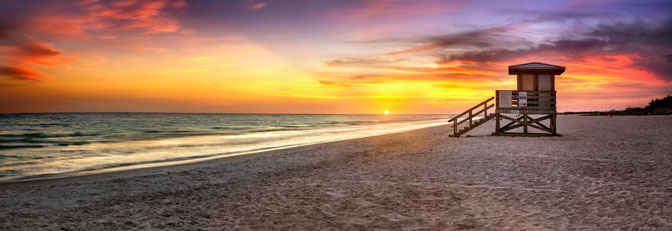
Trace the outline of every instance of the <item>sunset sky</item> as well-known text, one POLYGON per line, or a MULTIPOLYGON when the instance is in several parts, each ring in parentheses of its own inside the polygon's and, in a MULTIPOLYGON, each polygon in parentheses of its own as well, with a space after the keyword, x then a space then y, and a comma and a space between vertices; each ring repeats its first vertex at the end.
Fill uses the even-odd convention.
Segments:
POLYGON ((242 0, 236 1, 132 0, 114 1, 92 0, 70 1, 43 1, 24 0, 0 2, 0 112, 211 112, 234 113, 384 113, 457 113, 495 94, 495 90, 515 90, 515 77, 507 75, 507 66, 536 61, 565 66, 567 71, 556 79, 559 111, 623 109, 628 106, 644 106, 652 99, 672 94, 672 1, 573 0, 569 1, 443 1, 424 0, 406 1, 382 0, 359 1, 343 0, 242 0))

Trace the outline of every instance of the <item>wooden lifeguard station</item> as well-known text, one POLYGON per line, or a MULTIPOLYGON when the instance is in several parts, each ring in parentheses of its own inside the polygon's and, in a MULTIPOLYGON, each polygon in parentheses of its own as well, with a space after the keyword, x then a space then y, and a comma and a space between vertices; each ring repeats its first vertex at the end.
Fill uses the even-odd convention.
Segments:
POLYGON ((493 118, 497 119, 495 131, 492 135, 540 136, 545 135, 557 136, 556 118, 557 120, 555 81, 555 76, 561 74, 565 71, 565 67, 537 62, 509 66, 508 74, 517 76, 517 90, 496 90, 496 106, 494 115, 487 113, 488 109, 495 107, 491 102, 495 97, 490 98, 449 120, 453 125, 454 134, 450 136, 457 137, 493 118), (530 127, 543 132, 539 133, 529 132, 530 127), (458 125, 470 121, 462 129, 458 129, 458 125), (474 122, 474 118, 482 113, 483 117, 474 122), (512 130, 522 128, 522 132, 513 132, 512 130), (502 126, 501 121, 509 122, 502 126), (474 112, 477 108, 481 110, 474 112), (545 120, 549 123, 544 124, 545 120))

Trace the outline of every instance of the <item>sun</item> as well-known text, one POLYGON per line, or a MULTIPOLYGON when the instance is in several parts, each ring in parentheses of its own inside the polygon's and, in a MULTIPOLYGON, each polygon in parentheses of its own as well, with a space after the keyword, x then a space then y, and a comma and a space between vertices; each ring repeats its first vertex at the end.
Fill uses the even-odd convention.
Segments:
POLYGON ((389 110, 385 110, 384 113, 385 115, 389 115, 390 111, 389 113, 389 110))

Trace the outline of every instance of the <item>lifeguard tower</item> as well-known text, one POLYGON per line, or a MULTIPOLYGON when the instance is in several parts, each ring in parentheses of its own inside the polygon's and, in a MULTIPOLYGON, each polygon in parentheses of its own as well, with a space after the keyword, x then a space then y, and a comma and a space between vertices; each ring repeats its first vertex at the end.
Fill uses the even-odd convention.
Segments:
POLYGON ((496 90, 496 104, 490 103, 495 97, 490 98, 449 120, 449 122, 453 122, 453 137, 458 137, 493 118, 496 119, 495 132, 491 135, 537 136, 557 136, 556 118, 557 120, 555 81, 555 76, 561 74, 565 71, 565 67, 537 62, 509 66, 508 74, 517 76, 517 90, 496 90), (542 131, 537 133, 529 132, 529 127, 542 131), (487 111, 495 106, 495 113, 489 115, 487 111), (474 117, 479 117, 482 112, 482 118, 474 121, 474 117), (461 129, 457 127, 467 122, 461 129), (502 126, 503 121, 507 122, 502 126), (544 124, 545 120, 549 123, 544 124))

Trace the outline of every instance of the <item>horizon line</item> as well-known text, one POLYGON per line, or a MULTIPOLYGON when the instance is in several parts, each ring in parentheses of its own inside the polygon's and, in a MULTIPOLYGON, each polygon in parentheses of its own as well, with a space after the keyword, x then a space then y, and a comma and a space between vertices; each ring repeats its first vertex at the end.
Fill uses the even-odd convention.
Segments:
MULTIPOLYGON (((383 113, 285 113, 263 112, 198 112, 148 112, 134 111, 130 112, 126 111, 110 111, 106 112, 0 112, 0 114, 56 114, 60 113, 67 114, 90 114, 97 113, 106 114, 125 113, 132 114, 130 113, 141 114, 273 114, 296 115, 386 115, 383 113)), ((450 115, 455 113, 396 113, 392 113, 387 116, 394 115, 450 115)))

